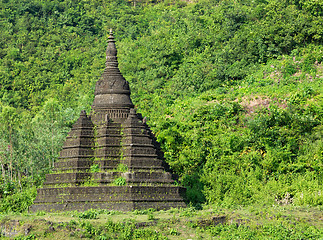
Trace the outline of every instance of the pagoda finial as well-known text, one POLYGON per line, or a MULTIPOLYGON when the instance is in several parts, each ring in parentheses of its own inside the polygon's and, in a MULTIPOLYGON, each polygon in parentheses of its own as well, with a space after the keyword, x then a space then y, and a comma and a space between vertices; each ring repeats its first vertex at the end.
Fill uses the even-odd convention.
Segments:
POLYGON ((116 67, 118 66, 117 57, 117 50, 115 44, 115 42, 112 30, 111 28, 110 31, 108 39, 108 44, 106 52, 106 66, 116 67))
POLYGON ((108 39, 108 43, 114 41, 114 38, 112 28, 110 28, 109 36, 108 39))

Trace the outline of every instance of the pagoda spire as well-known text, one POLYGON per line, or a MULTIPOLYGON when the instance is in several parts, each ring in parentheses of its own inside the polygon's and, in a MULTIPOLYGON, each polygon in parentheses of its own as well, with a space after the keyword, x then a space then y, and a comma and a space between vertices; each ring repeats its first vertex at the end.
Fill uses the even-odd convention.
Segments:
POLYGON ((110 29, 110 32, 107 43, 108 43, 108 45, 106 51, 106 66, 109 67, 118 67, 117 52, 116 45, 115 47, 115 42, 113 34, 112 29, 110 29))
POLYGON ((117 51, 113 34, 112 28, 108 37, 106 52, 106 58, 105 69, 100 80, 96 82, 95 92, 95 96, 93 104, 93 108, 96 112, 98 109, 117 108, 133 108, 134 106, 130 98, 130 91, 129 84, 126 80, 122 75, 119 69, 118 64, 117 55, 117 51))

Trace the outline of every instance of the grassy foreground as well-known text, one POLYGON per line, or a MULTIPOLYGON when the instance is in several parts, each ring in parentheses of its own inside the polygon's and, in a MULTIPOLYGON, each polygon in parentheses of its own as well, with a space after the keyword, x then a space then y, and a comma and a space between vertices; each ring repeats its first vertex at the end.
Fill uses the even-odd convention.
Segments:
POLYGON ((1 215, 0 219, 1 239, 116 239, 323 239, 323 216, 322 207, 313 207, 275 206, 252 206, 241 208, 222 209, 216 206, 206 206, 201 210, 197 210, 191 207, 184 209, 171 209, 167 211, 157 211, 153 209, 129 212, 122 212, 103 210, 90 210, 82 213, 78 212, 46 213, 45 212, 1 215))

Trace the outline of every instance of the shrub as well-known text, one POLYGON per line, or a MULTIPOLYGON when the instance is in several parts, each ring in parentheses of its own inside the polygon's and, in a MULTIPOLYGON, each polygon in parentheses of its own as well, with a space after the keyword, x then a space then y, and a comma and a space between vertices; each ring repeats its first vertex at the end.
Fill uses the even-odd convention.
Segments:
POLYGON ((33 202, 36 197, 37 191, 35 187, 33 187, 6 197, 2 199, 2 200, 0 204, 0 212, 6 212, 4 213, 13 212, 17 212, 21 213, 27 211, 29 207, 33 204, 33 202))
POLYGON ((78 216, 79 218, 84 219, 97 219, 98 213, 96 210, 92 209, 85 211, 80 213, 78 216))
POLYGON ((90 172, 93 173, 101 171, 100 170, 100 168, 98 164, 95 164, 90 167, 90 172))
POLYGON ((115 179, 113 183, 118 186, 121 186, 126 185, 126 179, 124 177, 120 177, 116 179, 115 179))
POLYGON ((149 212, 148 215, 148 220, 155 220, 155 218, 152 212, 149 212))
POLYGON ((117 169, 117 171, 122 172, 127 172, 128 170, 128 169, 127 165, 123 164, 118 164, 117 169))

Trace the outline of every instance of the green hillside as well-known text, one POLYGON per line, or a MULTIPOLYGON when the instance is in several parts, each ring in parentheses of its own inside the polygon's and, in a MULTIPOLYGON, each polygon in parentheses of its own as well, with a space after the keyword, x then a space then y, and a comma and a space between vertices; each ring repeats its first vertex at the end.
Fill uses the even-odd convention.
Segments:
POLYGON ((1 167, 0 190, 1 198, 0 212, 23 212, 32 204, 36 187, 41 185, 45 174, 50 171, 68 132, 82 109, 89 111, 93 98, 94 86, 104 69, 106 43, 108 30, 112 27, 117 43, 120 70, 130 83, 133 101, 138 111, 147 117, 149 125, 161 143, 167 161, 175 173, 180 176, 180 184, 187 187, 187 202, 198 208, 203 204, 211 204, 223 207, 232 207, 259 204, 269 205, 280 204, 292 204, 298 206, 322 206, 323 130, 323 2, 313 0, 243 0, 239 1, 209 0, 190 2, 171 0, 130 2, 123 0, 53 0, 1 0, 0 5, 0 160, 1 167))

